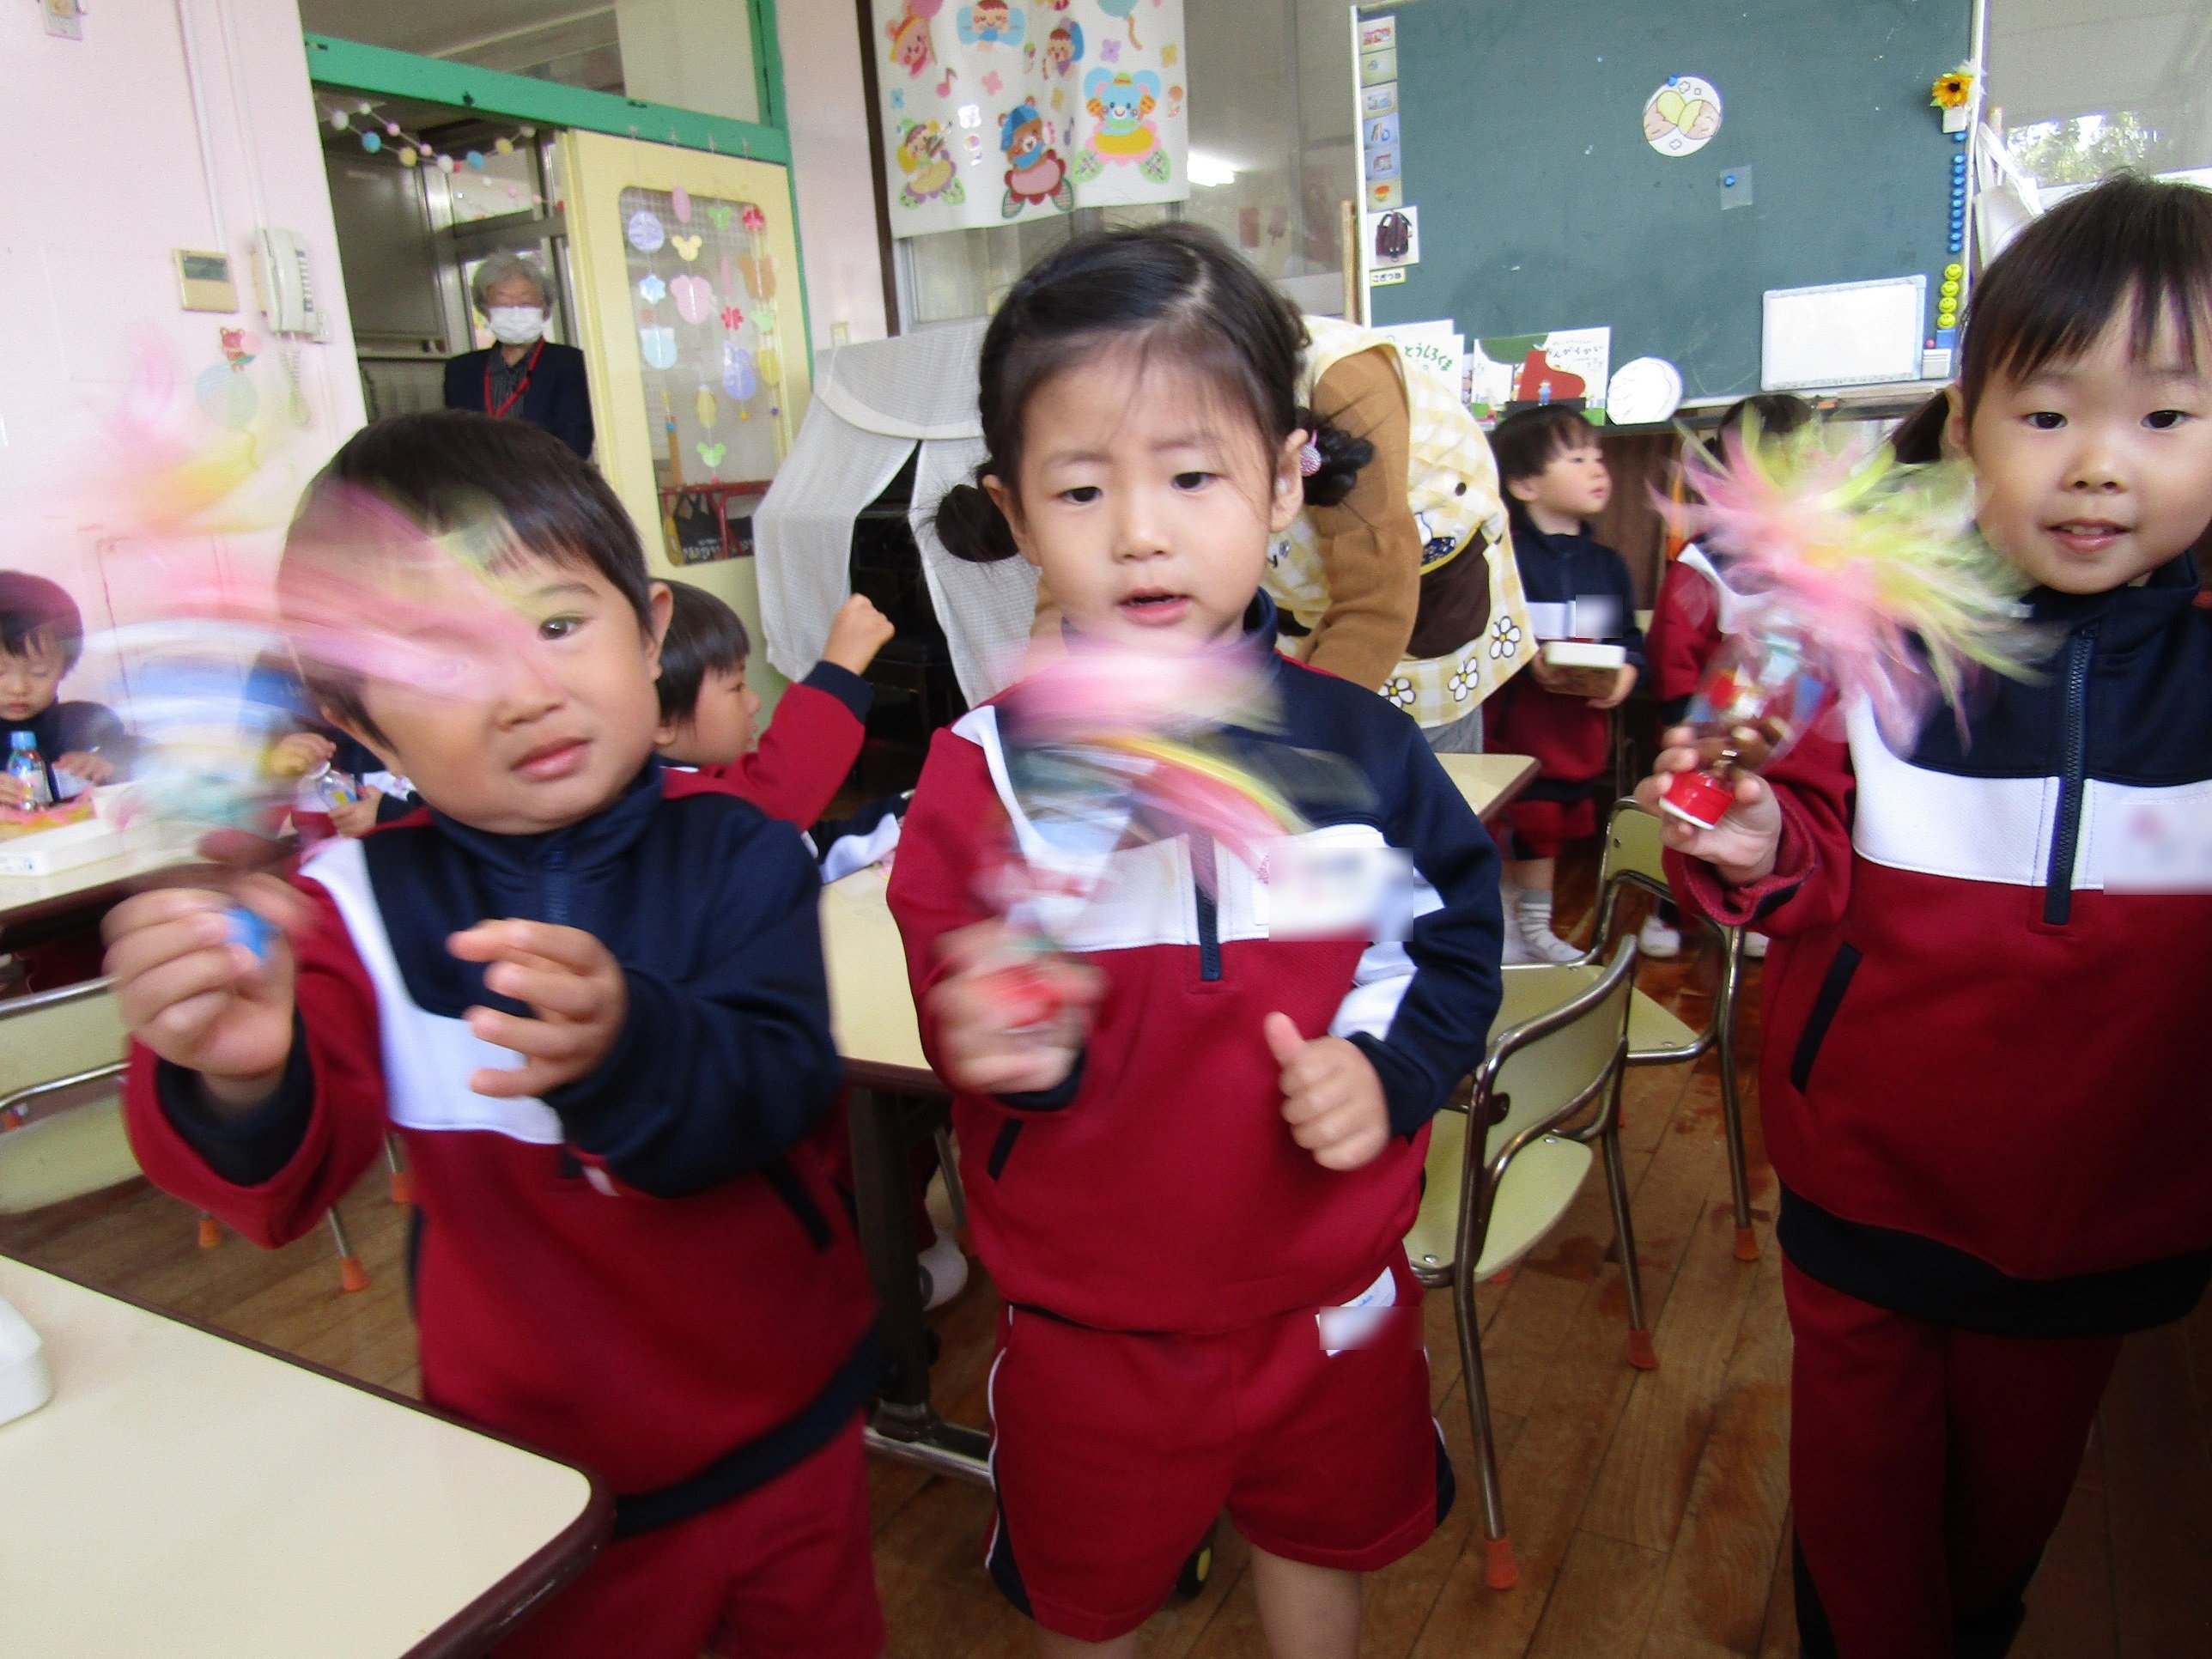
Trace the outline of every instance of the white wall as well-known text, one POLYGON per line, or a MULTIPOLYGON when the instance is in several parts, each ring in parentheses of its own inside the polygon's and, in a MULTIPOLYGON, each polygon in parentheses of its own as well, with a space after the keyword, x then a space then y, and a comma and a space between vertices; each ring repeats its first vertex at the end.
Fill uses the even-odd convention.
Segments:
POLYGON ((760 119, 750 27, 741 0, 616 0, 615 7, 626 94, 629 97, 750 122, 760 119))
MULTIPOLYGON (((304 475, 362 422, 363 410, 295 0, 103 0, 85 15, 81 42, 47 36, 40 5, 0 8, 0 153, 9 156, 0 189, 0 563, 40 570, 71 587, 94 626, 105 617, 77 478, 95 461, 119 459, 103 423, 131 382, 133 340, 143 337, 173 355, 186 381, 222 360, 218 328, 245 326, 256 337, 258 359, 250 368, 264 404, 288 400, 278 359, 254 309, 248 253, 257 223, 283 225, 306 239, 317 299, 331 318, 329 343, 301 344, 297 354, 309 422, 287 432, 283 459, 304 475), (229 252, 240 293, 238 315, 181 312, 169 250, 178 246, 229 252), (196 70, 208 142, 204 158, 191 87, 196 70)), ((266 567, 280 537, 274 528, 229 538, 224 550, 240 570, 266 567)))
POLYGON ((778 29, 812 337, 817 350, 831 343, 833 325, 843 323, 853 342, 881 338, 886 332, 868 133, 873 117, 866 100, 860 54, 859 23, 852 0, 787 0, 778 7, 778 29))

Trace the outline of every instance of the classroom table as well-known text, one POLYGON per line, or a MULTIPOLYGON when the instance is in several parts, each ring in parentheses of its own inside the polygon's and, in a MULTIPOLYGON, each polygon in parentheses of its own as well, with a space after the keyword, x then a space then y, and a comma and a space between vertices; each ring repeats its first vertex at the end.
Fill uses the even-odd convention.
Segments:
POLYGON ((110 856, 45 876, 0 875, 0 951, 13 951, 70 934, 94 930, 106 913, 148 878, 198 861, 189 848, 170 842, 150 840, 110 856))
POLYGON ((315 1367, 0 1255, 0 1291, 42 1337, 57 1391, 46 1407, 0 1426, 0 1512, 7 1524, 0 1560, 0 1653, 14 1659, 160 1654, 163 1659, 456 1659, 482 1653, 584 1566, 611 1527, 612 1498, 585 1472, 315 1367))
MULTIPOLYGON (((930 1339, 915 1262, 913 1195, 908 1172, 908 1148, 946 1121, 946 1092, 924 1056, 900 936, 885 902, 888 872, 874 866, 825 887, 820 911, 835 1036, 849 1085, 848 1112, 859 1231, 878 1307, 887 1368, 866 1436, 872 1451, 988 1485, 988 1437, 978 1429, 943 1420, 932 1405, 928 1378, 930 1339)), ((1485 822, 1492 822, 1535 774, 1534 760, 1514 755, 1455 755, 1441 757, 1447 772, 1485 822)))

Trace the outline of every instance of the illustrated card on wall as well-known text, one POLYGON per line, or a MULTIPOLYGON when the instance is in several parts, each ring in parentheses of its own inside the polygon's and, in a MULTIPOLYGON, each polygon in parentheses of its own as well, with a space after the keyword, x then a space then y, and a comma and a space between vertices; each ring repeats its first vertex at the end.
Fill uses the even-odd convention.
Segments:
POLYGON ((1183 200, 1188 194, 1182 0, 872 0, 878 46, 885 53, 878 72, 894 235, 1012 223, 1090 207, 1183 200))
POLYGON ((1445 380, 1457 397, 1463 393, 1466 351, 1465 336, 1456 331, 1449 319, 1376 327, 1375 332, 1392 341, 1406 363, 1431 371, 1445 380))
POLYGON ((1410 205, 1366 215, 1366 251, 1370 269, 1409 266, 1419 263, 1419 209, 1410 205))
POLYGON ((1472 342, 1469 403, 1479 419, 1492 420, 1519 405, 1577 402, 1594 421, 1602 421, 1609 376, 1610 328, 1596 327, 1507 337, 1486 337, 1472 342))
POLYGON ((1363 88, 1361 97, 1363 119, 1395 112, 1398 107, 1398 82, 1394 81, 1363 88))
POLYGON ((1359 62, 1359 78, 1363 85, 1394 81, 1397 78, 1397 58, 1395 47, 1378 51, 1363 52, 1359 62))
POLYGON ((1358 38, 1359 50, 1363 54, 1383 49, 1395 49, 1395 15, 1362 19, 1358 25, 1358 38))

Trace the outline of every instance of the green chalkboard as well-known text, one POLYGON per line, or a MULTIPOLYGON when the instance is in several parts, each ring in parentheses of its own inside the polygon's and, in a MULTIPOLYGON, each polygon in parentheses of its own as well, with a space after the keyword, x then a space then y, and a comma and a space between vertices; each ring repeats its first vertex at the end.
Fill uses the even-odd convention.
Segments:
POLYGON ((1689 399, 1738 396, 1759 389, 1764 290, 1922 274, 1927 277, 1928 333, 1949 250, 1952 159, 1964 148, 1942 131, 1929 83, 1967 58, 1972 0, 1419 0, 1395 8, 1404 199, 1418 207, 1419 255, 1402 284, 1370 290, 1376 323, 1449 318, 1470 338, 1608 325, 1613 366, 1650 354, 1677 365, 1689 399), (1701 76, 1721 94, 1722 129, 1693 155, 1671 159, 1645 141, 1645 101, 1673 76, 1701 76), (1747 170, 1751 203, 1724 210, 1723 176, 1747 170))

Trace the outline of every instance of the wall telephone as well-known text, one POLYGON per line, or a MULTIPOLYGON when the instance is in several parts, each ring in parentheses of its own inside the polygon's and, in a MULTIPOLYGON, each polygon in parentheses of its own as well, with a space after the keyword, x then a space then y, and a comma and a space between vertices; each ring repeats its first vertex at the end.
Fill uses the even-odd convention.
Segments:
POLYGON ((320 341, 329 339, 328 315, 315 300, 305 243, 295 233, 274 226, 256 231, 255 278, 258 301, 272 332, 281 336, 296 336, 320 341))

